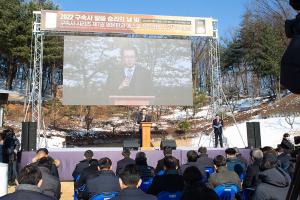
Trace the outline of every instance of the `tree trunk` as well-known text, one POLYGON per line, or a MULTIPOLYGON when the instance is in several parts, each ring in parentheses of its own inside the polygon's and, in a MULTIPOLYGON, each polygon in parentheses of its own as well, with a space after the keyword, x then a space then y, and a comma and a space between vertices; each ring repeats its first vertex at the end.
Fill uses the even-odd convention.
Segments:
POLYGON ((17 68, 14 64, 13 59, 11 58, 8 63, 8 72, 6 82, 6 89, 8 90, 12 90, 12 84, 16 74, 17 68))

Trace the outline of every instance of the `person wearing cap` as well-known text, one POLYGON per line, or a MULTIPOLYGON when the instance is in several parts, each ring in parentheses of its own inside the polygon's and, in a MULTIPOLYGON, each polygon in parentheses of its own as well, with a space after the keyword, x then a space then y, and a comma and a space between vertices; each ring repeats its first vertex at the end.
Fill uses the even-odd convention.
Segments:
POLYGON ((290 177, 284 170, 277 166, 278 165, 277 161, 277 157, 272 153, 266 153, 268 154, 264 154, 264 157, 262 162, 261 167, 262 172, 259 173, 259 178, 260 182, 257 187, 254 196, 253 200, 258 200, 275 199, 282 200, 286 199, 286 196, 288 192, 291 181, 290 177))
POLYGON ((130 150, 126 148, 124 148, 122 154, 123 157, 125 157, 117 162, 116 175, 119 176, 120 176, 120 175, 123 171, 126 166, 130 164, 135 164, 135 160, 131 158, 130 159, 130 154, 131 154, 130 150))
POLYGON ((93 152, 92 150, 88 150, 84 152, 84 160, 81 160, 76 166, 72 174, 72 175, 74 179, 75 181, 76 179, 82 172, 85 168, 89 167, 89 162, 92 158, 93 160, 93 152))
POLYGON ((281 145, 281 147, 289 152, 293 151, 295 147, 293 143, 291 142, 290 138, 290 134, 286 133, 283 135, 283 138, 280 145, 281 145))

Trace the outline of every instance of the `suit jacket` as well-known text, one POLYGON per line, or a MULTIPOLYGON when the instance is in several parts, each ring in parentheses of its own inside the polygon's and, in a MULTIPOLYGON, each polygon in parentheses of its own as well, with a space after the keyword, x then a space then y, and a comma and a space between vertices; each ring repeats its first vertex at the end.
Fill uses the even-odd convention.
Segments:
POLYGON ((76 165, 76 166, 72 174, 72 175, 74 179, 75 180, 78 176, 79 175, 80 175, 85 168, 89 167, 89 160, 85 159, 81 161, 76 165))
POLYGON ((156 195, 163 191, 168 192, 173 192, 182 191, 184 187, 184 181, 183 176, 179 175, 177 171, 178 170, 169 170, 171 171, 166 171, 164 175, 159 176, 155 176, 153 180, 152 184, 146 193, 156 195))
POLYGON ((128 87, 126 87, 120 90, 118 88, 125 78, 125 71, 123 67, 116 68, 111 70, 108 76, 107 82, 105 87, 107 95, 133 96, 136 95, 138 96, 143 95, 150 95, 152 90, 152 80, 151 76, 150 71, 144 68, 139 66, 135 66, 134 72, 128 87))
POLYGON ((51 174, 49 169, 44 167, 39 167, 40 170, 42 174, 42 183, 41 188, 43 191, 43 193, 56 199, 60 199, 61 193, 61 187, 60 180, 56 177, 52 175, 51 174))
POLYGON ((213 167, 214 169, 214 166, 213 159, 207 156, 209 155, 206 154, 200 154, 198 160, 196 161, 200 164, 198 165, 202 167, 201 168, 209 167, 213 167))
POLYGON ((111 200, 156 200, 158 199, 154 196, 149 194, 145 194, 142 190, 135 188, 129 188, 122 190, 116 197, 111 200))
POLYGON ((249 165, 247 168, 245 176, 243 183, 243 187, 256 187, 258 185, 259 181, 258 174, 259 176, 260 170, 260 166, 262 161, 261 159, 253 161, 253 164, 249 165))
POLYGON ((241 182, 239 176, 233 171, 229 171, 226 166, 221 166, 223 167, 219 167, 216 173, 211 174, 208 181, 208 185, 212 188, 214 188, 219 185, 221 185, 227 183, 231 183, 235 184, 239 187, 241 187, 241 182))
POLYGON ((121 175, 126 166, 131 164, 135 164, 135 160, 134 160, 129 157, 127 157, 123 158, 124 159, 118 161, 117 163, 116 174, 118 176, 120 176, 120 173, 121 175))
MULTIPOLYGON (((158 160, 155 170, 155 172, 156 174, 162 170, 164 170, 164 158, 159 160, 158 160)), ((179 160, 177 159, 176 158, 177 162, 178 168, 179 166, 179 160)))
POLYGON ((107 171, 104 170, 100 171, 97 177, 90 179, 87 180, 87 190, 89 194, 90 197, 96 194, 98 194, 104 192, 118 192, 120 191, 119 178, 116 176, 115 175, 113 171, 107 171))
POLYGON ((33 185, 21 184, 20 185, 16 187, 16 192, 8 194, 2 197, 0 197, 0 200, 55 200, 55 198, 48 196, 42 193, 42 190, 36 186, 33 185))

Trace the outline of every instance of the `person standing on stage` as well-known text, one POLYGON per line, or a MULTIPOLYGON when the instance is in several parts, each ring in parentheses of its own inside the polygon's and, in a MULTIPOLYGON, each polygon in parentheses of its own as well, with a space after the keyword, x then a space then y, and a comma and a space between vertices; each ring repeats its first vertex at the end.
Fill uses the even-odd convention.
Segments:
POLYGON ((140 146, 142 146, 142 131, 141 122, 151 122, 151 117, 152 116, 148 115, 148 112, 146 108, 143 108, 139 113, 136 118, 136 122, 140 125, 139 130, 139 134, 140 146))
POLYGON ((213 121, 213 126, 215 137, 215 148, 219 147, 218 146, 218 140, 219 138, 220 145, 223 149, 223 140, 222 135, 223 129, 222 131, 223 125, 223 121, 217 114, 215 118, 213 121))

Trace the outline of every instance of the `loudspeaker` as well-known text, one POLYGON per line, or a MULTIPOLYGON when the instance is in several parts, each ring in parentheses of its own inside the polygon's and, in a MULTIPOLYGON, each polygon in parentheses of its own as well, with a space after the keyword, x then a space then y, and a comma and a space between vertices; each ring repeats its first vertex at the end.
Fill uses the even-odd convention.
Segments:
POLYGON ((7 93, 0 93, 0 105, 2 105, 7 104, 8 100, 8 98, 9 94, 7 93))
POLYGON ((260 123, 258 122, 246 122, 247 130, 248 147, 251 148, 261 148, 261 142, 260 127, 260 123))
POLYGON ((171 139, 165 139, 167 140, 162 140, 160 144, 160 149, 163 150, 165 149, 163 148, 169 147, 173 149, 171 150, 176 150, 177 144, 176 146, 176 141, 171 139))
POLYGON ((22 141, 21 145, 22 151, 32 151, 36 150, 37 134, 37 122, 22 122, 22 141))
POLYGON ((136 151, 138 150, 140 146, 139 141, 138 139, 127 139, 123 141, 123 149, 136 150, 136 151))

